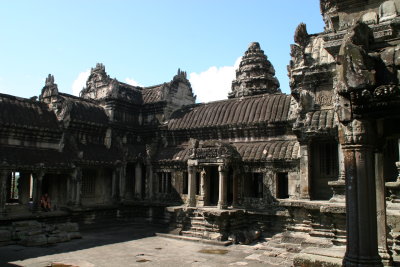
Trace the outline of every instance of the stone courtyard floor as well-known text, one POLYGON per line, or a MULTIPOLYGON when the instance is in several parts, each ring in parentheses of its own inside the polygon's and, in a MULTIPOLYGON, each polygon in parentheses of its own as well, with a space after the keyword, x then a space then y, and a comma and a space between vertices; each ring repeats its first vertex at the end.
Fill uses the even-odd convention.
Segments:
POLYGON ((247 246, 243 245, 233 245, 226 247, 172 239, 161 237, 153 235, 159 230, 156 226, 139 224, 126 224, 124 225, 97 227, 93 229, 81 230, 83 238, 53 245, 44 247, 26 247, 15 245, 0 247, 0 266, 20 266, 41 267, 50 266, 59 267, 74 266, 85 267, 136 266, 255 266, 291 266, 291 261, 281 257, 275 257, 265 250, 260 243, 247 246))

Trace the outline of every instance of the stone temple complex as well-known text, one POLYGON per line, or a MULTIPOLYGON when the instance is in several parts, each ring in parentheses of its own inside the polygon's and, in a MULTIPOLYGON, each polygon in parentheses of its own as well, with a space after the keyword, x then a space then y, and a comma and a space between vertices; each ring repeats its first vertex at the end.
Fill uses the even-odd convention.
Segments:
POLYGON ((392 266, 400 257, 400 0, 320 0, 321 13, 325 24, 324 32, 310 35, 302 22, 295 31, 288 70, 291 94, 282 94, 273 66, 257 42, 251 43, 245 52, 226 100, 198 104, 185 72, 180 70, 169 82, 149 87, 132 86, 111 78, 102 64, 95 65, 79 97, 59 92, 53 76, 48 76, 38 99, 26 99, 0 93, 0 245, 18 242, 23 238, 12 233, 23 220, 87 224, 107 220, 140 220, 165 223, 171 235, 245 244, 260 236, 268 239, 271 247, 299 252, 294 259, 294 266, 334 266, 338 262, 346 266, 392 266), (52 197, 52 212, 43 212, 40 207, 41 196, 46 193, 52 197), (339 251, 339 259, 331 251, 339 251))

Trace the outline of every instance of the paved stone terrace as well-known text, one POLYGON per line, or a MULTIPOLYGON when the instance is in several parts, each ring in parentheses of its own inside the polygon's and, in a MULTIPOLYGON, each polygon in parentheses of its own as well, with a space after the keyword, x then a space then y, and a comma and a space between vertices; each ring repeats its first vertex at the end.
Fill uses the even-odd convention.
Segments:
POLYGON ((127 224, 111 226, 98 226, 92 229, 81 230, 83 238, 65 243, 59 243, 55 245, 42 247, 26 247, 15 245, 0 248, 0 266, 21 266, 38 267, 52 266, 62 267, 53 263, 62 263, 68 266, 90 267, 111 266, 284 266, 291 266, 293 256, 288 253, 281 255, 275 251, 269 250, 262 242, 248 246, 240 245, 234 245, 226 247, 172 239, 154 236, 154 233, 160 231, 159 227, 151 225, 135 224, 127 224))

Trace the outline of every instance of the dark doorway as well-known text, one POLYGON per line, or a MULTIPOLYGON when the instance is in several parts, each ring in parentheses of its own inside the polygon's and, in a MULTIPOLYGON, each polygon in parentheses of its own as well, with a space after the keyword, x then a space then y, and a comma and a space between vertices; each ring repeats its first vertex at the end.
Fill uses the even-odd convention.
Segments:
POLYGON ((126 167, 126 193, 130 194, 134 194, 135 190, 135 178, 136 180, 135 173, 135 164, 133 163, 128 163, 126 167))
POLYGON ((277 173, 276 175, 277 181, 276 186, 277 184, 277 190, 276 194, 277 198, 282 199, 289 198, 288 189, 288 173, 277 173))
POLYGON ((216 166, 211 166, 208 168, 210 181, 209 186, 209 205, 214 206, 215 206, 218 204, 219 194, 219 178, 218 167, 216 166))
POLYGON ((331 188, 328 184, 329 181, 337 180, 338 176, 338 143, 334 140, 315 140, 311 146, 311 169, 312 173, 311 182, 311 196, 312 200, 328 200, 332 197, 333 193, 331 188))

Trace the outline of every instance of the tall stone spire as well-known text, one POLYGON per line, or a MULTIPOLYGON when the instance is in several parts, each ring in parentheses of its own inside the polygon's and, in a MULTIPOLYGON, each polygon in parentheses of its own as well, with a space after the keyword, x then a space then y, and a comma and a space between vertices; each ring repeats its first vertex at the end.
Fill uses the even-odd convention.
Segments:
POLYGON ((249 46, 248 50, 245 53, 236 72, 236 79, 232 83, 232 92, 228 93, 228 98, 231 98, 256 95, 268 93, 280 93, 279 82, 275 76, 275 72, 274 68, 261 48, 258 42, 252 42, 249 46))

